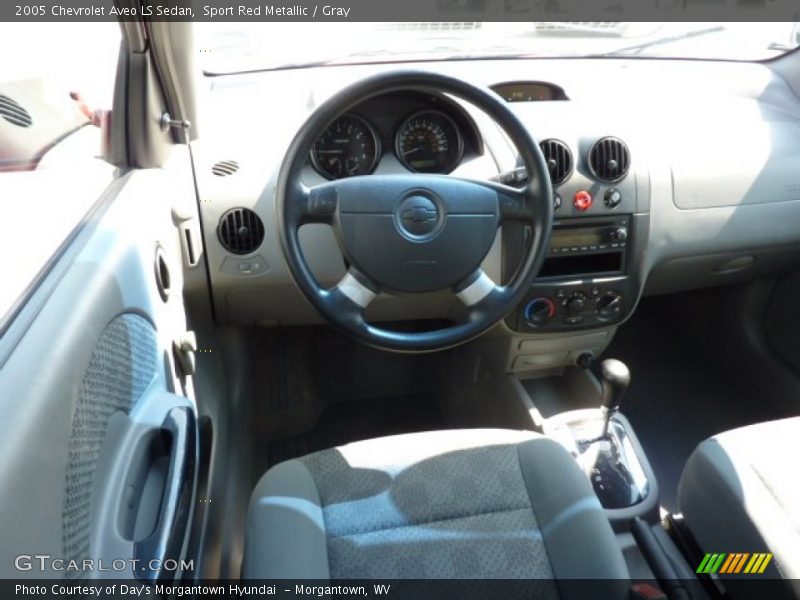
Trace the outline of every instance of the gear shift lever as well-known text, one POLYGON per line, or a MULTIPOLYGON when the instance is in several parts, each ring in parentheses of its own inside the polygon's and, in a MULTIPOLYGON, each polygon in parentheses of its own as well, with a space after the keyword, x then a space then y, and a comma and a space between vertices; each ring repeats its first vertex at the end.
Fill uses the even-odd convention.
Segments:
MULTIPOLYGON (((621 416, 611 421, 619 411, 621 402, 630 382, 630 372, 623 362, 613 359, 606 359, 599 364, 599 377, 601 384, 601 410, 579 411, 554 416, 550 419, 563 419, 557 422, 565 424, 569 435, 567 446, 575 457, 578 464, 587 476, 602 506, 607 509, 631 507, 643 501, 650 492, 650 485, 642 466, 642 459, 631 441, 632 433, 627 428, 631 427, 621 416), (602 433, 597 437, 599 422, 602 419, 602 433)), ((578 364, 586 370, 592 366, 591 357, 583 357, 578 364)), ((559 431, 556 427, 551 428, 555 432, 559 431)))
POLYGON ((617 413, 626 390, 630 382, 630 372, 626 365, 621 361, 614 359, 606 359, 601 364, 602 395, 601 400, 601 407, 603 418, 603 426, 601 438, 605 438, 608 436, 609 424, 613 415, 617 413))

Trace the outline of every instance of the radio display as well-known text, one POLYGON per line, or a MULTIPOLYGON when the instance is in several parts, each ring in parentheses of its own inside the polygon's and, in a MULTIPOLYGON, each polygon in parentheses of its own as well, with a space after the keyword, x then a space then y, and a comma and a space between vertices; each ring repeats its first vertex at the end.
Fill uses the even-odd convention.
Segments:
POLYGON ((576 247, 584 248, 585 247, 596 246, 605 243, 600 229, 596 228, 569 228, 567 229, 556 229, 552 232, 550 244, 550 249, 556 249, 576 247))

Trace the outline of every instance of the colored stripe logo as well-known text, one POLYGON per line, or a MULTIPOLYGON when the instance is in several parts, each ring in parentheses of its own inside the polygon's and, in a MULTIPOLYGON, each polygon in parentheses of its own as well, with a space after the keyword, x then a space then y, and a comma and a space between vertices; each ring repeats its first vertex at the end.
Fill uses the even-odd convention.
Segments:
POLYGON ((742 573, 747 574, 763 574, 773 557, 773 553, 706 553, 696 571, 699 574, 738 574, 742 573))

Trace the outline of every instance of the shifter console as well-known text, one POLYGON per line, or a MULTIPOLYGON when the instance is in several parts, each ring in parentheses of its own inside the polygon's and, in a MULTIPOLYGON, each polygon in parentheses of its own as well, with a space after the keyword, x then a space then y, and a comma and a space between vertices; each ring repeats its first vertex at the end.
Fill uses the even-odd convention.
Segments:
POLYGON ((630 375, 626 366, 620 361, 610 359, 603 362, 601 366, 602 397, 600 410, 592 409, 572 411, 554 416, 547 420, 544 427, 546 434, 560 442, 574 457, 589 479, 595 492, 603 507, 607 509, 627 509, 641 504, 655 491, 650 469, 626 419, 619 412, 619 407, 630 380, 630 375))
MULTIPOLYGON (((649 484, 632 444, 629 439, 624 425, 617 419, 613 417, 609 420, 603 419, 603 426, 607 431, 604 436, 587 441, 579 438, 576 439, 577 461, 587 475, 600 501, 604 508, 623 508, 632 506, 644 500, 649 491, 649 484)), ((573 431, 578 434, 582 434, 583 424, 589 429, 584 433, 596 431, 597 422, 590 419, 587 423, 576 425, 573 431)))

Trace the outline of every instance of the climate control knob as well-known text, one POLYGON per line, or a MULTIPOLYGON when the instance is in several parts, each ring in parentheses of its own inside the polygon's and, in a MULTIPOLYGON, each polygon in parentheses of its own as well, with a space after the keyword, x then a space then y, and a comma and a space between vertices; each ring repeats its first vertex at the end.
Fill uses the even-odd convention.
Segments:
POLYGON ((524 316, 527 323, 534 327, 542 326, 548 322, 556 313, 556 307, 554 303, 550 298, 538 297, 529 301, 524 310, 524 316))
POLYGON ((596 303, 596 315, 598 320, 603 321, 610 321, 618 318, 622 310, 622 295, 615 291, 609 291, 598 299, 596 303))
POLYGON ((570 297, 565 303, 565 307, 570 314, 575 315, 579 314, 584 310, 585 304, 585 295, 581 293, 573 293, 570 297))

